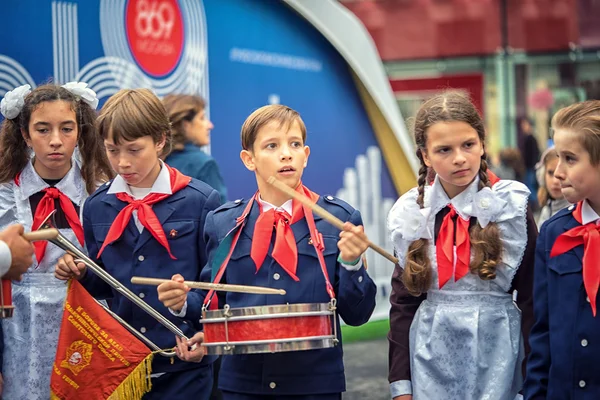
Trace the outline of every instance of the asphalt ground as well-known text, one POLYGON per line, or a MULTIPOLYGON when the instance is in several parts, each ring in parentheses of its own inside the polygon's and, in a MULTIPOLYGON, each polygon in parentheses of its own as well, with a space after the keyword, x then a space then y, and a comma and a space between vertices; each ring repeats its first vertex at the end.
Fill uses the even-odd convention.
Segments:
POLYGON ((388 343, 386 338, 367 341, 361 341, 344 344, 344 362, 346 374, 347 391, 341 396, 345 400, 390 400, 389 384, 387 380, 388 366, 388 343))

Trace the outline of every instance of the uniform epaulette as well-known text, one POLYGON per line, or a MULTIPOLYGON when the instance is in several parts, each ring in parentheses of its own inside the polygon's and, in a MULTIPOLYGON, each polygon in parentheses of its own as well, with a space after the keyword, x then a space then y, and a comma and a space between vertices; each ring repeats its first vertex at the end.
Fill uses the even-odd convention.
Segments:
POLYGON ((342 208, 347 212, 351 215, 355 210, 351 205, 340 199, 330 195, 325 195, 321 197, 328 203, 333 204, 334 204, 342 208))
POLYGON ((108 181, 99 186, 94 193, 93 193, 89 196, 88 201, 92 198, 104 193, 109 189, 113 181, 113 179, 112 179, 108 181))
POLYGON ((216 209, 215 209, 214 213, 234 208, 239 206, 243 203, 243 199, 238 199, 236 200, 227 202, 216 209))
POLYGON ((571 218, 572 214, 575 209, 575 205, 570 205, 570 206, 563 209, 559 211, 548 219, 547 223, 548 222, 567 217, 571 218))

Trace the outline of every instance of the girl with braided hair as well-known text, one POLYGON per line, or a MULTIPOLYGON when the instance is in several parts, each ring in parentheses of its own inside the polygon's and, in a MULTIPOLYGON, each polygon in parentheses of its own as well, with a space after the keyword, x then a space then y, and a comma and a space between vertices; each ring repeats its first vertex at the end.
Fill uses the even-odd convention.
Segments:
POLYGON ((389 381, 393 399, 450 399, 471 400, 488 398, 507 400, 516 398, 521 388, 524 350, 531 320, 531 301, 533 260, 537 229, 528 209, 529 190, 519 182, 499 179, 487 169, 484 126, 480 116, 468 97, 459 92, 448 91, 434 97, 423 104, 416 115, 414 131, 418 157, 421 163, 417 187, 404 194, 395 204, 388 217, 388 226, 399 262, 392 277, 389 381), (427 179, 432 170, 434 179, 427 179))

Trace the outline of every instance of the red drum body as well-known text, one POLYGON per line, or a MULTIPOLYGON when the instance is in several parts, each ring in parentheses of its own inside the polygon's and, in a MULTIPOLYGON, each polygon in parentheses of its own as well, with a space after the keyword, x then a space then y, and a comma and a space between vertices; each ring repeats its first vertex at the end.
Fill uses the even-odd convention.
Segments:
POLYGON ((13 316, 14 308, 12 301, 12 284, 11 280, 7 279, 1 279, 0 299, 1 303, 0 304, 0 318, 10 318, 13 316))
POLYGON ((317 303, 315 304, 291 304, 238 308, 230 308, 227 304, 223 310, 203 311, 204 343, 208 354, 220 355, 225 354, 245 354, 268 353, 317 349, 333 347, 338 343, 335 321, 335 306, 330 303, 317 303))

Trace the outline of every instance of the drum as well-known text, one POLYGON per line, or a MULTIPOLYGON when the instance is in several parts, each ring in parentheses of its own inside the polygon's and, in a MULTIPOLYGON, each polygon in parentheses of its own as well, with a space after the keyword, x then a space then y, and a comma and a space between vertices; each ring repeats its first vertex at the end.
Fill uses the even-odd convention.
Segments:
POLYGON ((270 353, 319 349, 333 347, 338 343, 335 319, 335 303, 317 303, 313 304, 290 304, 237 308, 229 308, 228 304, 221 310, 203 310, 204 344, 208 354, 218 355, 270 353))

